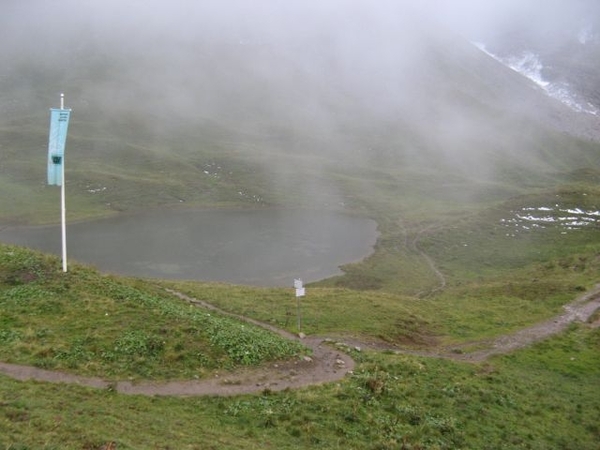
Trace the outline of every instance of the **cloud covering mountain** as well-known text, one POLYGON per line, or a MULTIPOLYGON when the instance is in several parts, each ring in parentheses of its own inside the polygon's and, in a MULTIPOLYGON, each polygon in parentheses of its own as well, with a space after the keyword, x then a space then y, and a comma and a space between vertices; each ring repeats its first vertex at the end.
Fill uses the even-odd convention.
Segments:
MULTIPOLYGON (((321 1, 233 0, 200 2, 155 0, 119 2, 115 0, 51 2, 34 0, 3 2, 0 22, 3 32, 0 51, 4 64, 0 72, 5 124, 45 126, 47 107, 56 106, 59 92, 66 92, 68 105, 74 109, 72 129, 82 154, 100 164, 100 157, 122 166, 122 156, 151 145, 158 153, 142 158, 146 161, 176 153, 200 153, 209 147, 223 149, 261 167, 277 181, 275 186, 298 184, 305 162, 288 159, 300 155, 318 158, 319 165, 362 167, 448 167, 465 176, 489 180, 512 164, 525 167, 549 163, 542 155, 546 142, 555 138, 546 135, 549 126, 589 138, 596 132, 597 118, 582 118, 545 94, 532 83, 471 45, 471 41, 483 36, 493 46, 492 37, 505 36, 513 26, 527 23, 534 42, 549 34, 552 42, 562 42, 560 30, 571 30, 591 2, 554 2, 552 7, 510 1, 482 2, 467 1, 447 2, 432 0, 423 3, 386 1, 375 2, 334 0, 321 1)), ((327 190, 317 183, 309 191, 327 190)))

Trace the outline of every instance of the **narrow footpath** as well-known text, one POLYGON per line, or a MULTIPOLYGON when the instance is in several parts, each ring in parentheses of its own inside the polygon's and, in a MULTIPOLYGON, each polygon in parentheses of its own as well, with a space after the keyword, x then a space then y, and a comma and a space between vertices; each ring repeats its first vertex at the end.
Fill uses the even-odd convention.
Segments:
MULTIPOLYGON (((27 366, 0 362, 0 373, 21 381, 32 380, 55 383, 67 383, 101 389, 110 389, 122 394, 156 396, 227 396, 306 387, 340 380, 354 370, 355 362, 344 350, 357 346, 368 349, 369 343, 346 343, 342 340, 327 339, 322 337, 299 337, 271 325, 250 318, 229 313, 207 303, 169 289, 172 295, 197 306, 219 312, 270 330, 288 339, 297 340, 313 351, 311 357, 274 363, 258 368, 245 368, 232 373, 226 372, 218 373, 208 379, 173 381, 121 381, 111 382, 98 378, 81 376, 27 366)), ((493 355, 505 354, 532 344, 562 331, 572 322, 586 322, 600 307, 600 284, 593 289, 564 307, 564 313, 552 319, 495 339, 489 342, 469 343, 469 345, 482 344, 487 349, 469 353, 459 353, 455 349, 434 353, 405 351, 397 348, 390 348, 397 352, 472 362, 481 362, 493 355)), ((590 326, 600 326, 600 320, 590 326)))

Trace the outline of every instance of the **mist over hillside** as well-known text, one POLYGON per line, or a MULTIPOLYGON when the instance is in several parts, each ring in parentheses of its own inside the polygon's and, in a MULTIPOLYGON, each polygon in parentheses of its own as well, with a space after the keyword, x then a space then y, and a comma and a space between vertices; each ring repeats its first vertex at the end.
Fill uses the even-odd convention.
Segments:
MULTIPOLYGON (((447 21, 469 39, 475 42, 498 60, 532 80, 552 97, 560 101, 575 111, 597 116, 600 112, 600 75, 597 69, 600 53, 600 3, 590 0, 539 2, 519 2, 509 0, 481 3, 465 0, 452 7, 447 5, 444 14, 447 21), (464 12, 468 10, 469 14, 458 14, 456 10, 464 12)), ((571 131, 598 140, 598 119, 580 115, 573 117, 579 124, 567 127, 571 131)), ((573 119, 567 119, 572 125, 573 119)))
MULTIPOLYGON (((584 118, 547 96, 532 83, 479 50, 470 43, 471 24, 451 20, 446 8, 433 0, 417 7, 407 2, 368 2, 331 0, 325 2, 227 1, 216 2, 114 1, 68 1, 57 4, 41 1, 3 3, 0 21, 4 36, 0 48, 4 63, 0 73, 4 149, 20 157, 44 152, 48 107, 58 106, 59 92, 66 92, 67 106, 74 110, 70 139, 75 180, 100 180, 106 172, 130 180, 142 173, 160 173, 163 169, 195 181, 210 172, 208 165, 223 166, 213 155, 249 164, 257 174, 252 182, 265 179, 262 193, 293 187, 308 195, 322 194, 331 201, 340 201, 330 170, 387 170, 391 167, 447 178, 449 172, 461 178, 490 181, 515 169, 548 173, 588 166, 588 148, 561 136, 555 130, 592 138, 596 118, 584 118), (574 151, 547 158, 550 142, 574 151)), ((1 174, 25 184, 22 173, 6 164, 1 174)), ((231 168, 230 191, 244 193, 246 188, 231 168)), ((472 4, 461 2, 464 17, 478 18, 472 4)))

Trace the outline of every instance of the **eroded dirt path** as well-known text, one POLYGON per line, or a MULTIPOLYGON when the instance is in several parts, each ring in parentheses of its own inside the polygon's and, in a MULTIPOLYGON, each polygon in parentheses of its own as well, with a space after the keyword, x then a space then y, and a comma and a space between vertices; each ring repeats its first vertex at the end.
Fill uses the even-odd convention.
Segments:
MULTIPOLYGON (((81 376, 20 365, 0 362, 0 373, 18 380, 32 380, 56 383, 68 383, 102 389, 111 389, 123 394, 157 396, 199 396, 203 395, 222 396, 231 396, 266 391, 278 391, 286 389, 293 389, 340 380, 355 368, 355 361, 342 349, 363 344, 358 342, 348 343, 334 341, 320 337, 307 337, 300 341, 313 351, 312 357, 270 364, 266 367, 242 369, 232 373, 219 373, 210 379, 175 381, 143 381, 137 382, 123 381, 111 382, 98 378, 81 376)), ((600 284, 594 289, 565 306, 564 313, 552 319, 501 337, 489 342, 469 343, 483 345, 487 349, 469 353, 457 353, 455 349, 439 352, 405 352, 429 357, 439 357, 474 362, 480 362, 493 355, 508 353, 563 331, 571 323, 575 321, 586 322, 600 307, 600 284)), ((224 311, 212 305, 190 297, 175 291, 169 291, 172 295, 201 307, 210 309, 268 329, 288 339, 301 340, 297 336, 266 323, 224 311)), ((365 343, 364 348, 383 348, 365 343)), ((394 349, 399 352, 405 351, 400 349, 394 349)), ((600 325, 597 320, 594 326, 600 325)))

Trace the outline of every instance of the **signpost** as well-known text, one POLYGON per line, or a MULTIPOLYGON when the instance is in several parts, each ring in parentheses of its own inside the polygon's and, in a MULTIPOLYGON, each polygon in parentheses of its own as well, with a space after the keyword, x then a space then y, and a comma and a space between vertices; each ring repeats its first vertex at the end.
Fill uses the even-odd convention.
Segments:
POLYGON ((62 262, 63 272, 67 272, 66 222, 65 189, 64 155, 65 151, 67 133, 71 109, 64 109, 64 94, 61 93, 61 98, 60 109, 54 108, 50 108, 50 124, 48 154, 48 184, 61 186, 61 221, 62 243, 62 262))
POLYGON ((294 285, 296 294, 297 304, 297 321, 298 331, 300 334, 301 330, 301 320, 300 301, 300 297, 306 296, 305 295, 305 288, 303 287, 303 283, 301 279, 295 279, 294 281, 294 285))

